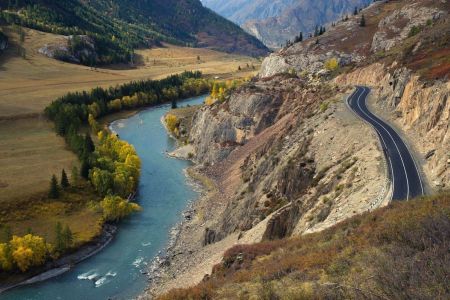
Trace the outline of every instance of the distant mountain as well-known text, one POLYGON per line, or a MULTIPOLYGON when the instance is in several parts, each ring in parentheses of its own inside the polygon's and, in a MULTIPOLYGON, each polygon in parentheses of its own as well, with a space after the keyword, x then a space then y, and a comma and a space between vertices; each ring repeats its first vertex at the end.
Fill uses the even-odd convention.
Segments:
POLYGON ((151 46, 163 42, 210 48, 223 51, 257 56, 267 54, 267 49, 260 41, 246 33, 236 25, 204 7, 199 0, 48 0, 0 0, 0 7, 2 11, 0 17, 0 23, 16 23, 43 31, 67 35, 87 35, 94 40, 97 47, 101 50, 100 61, 105 63, 126 60, 134 48, 151 46))
POLYGON ((298 2, 298 0, 271 0, 273 1, 265 0, 202 0, 202 2, 205 6, 210 8, 221 15, 238 24, 242 25, 250 20, 263 20, 267 18, 279 16, 286 9, 298 2))
POLYGON ((316 25, 323 25, 335 21, 344 14, 352 12, 355 7, 361 8, 366 6, 373 2, 372 0, 203 0, 204 4, 223 16, 238 24, 248 32, 252 34, 262 41, 268 46, 272 48, 276 48, 290 39, 292 40, 299 32, 308 33, 314 31, 316 25))

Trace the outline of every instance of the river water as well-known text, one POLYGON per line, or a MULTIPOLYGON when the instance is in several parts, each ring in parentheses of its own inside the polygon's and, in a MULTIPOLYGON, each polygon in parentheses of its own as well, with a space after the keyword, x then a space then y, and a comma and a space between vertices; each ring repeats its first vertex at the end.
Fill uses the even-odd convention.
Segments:
MULTIPOLYGON (((117 234, 113 241, 101 252, 78 265, 68 272, 60 276, 41 283, 18 288, 0 295, 0 299, 37 299, 41 300, 60 299, 76 300, 101 299, 131 299, 141 293, 147 285, 147 276, 141 273, 147 270, 147 265, 168 243, 171 228, 181 219, 182 212, 188 204, 199 196, 187 182, 183 170, 189 166, 189 162, 168 158, 166 152, 174 149, 175 141, 168 136, 160 121, 161 117, 170 109, 170 104, 147 109, 127 119, 115 121, 111 125, 112 129, 118 133, 121 139, 125 140, 134 145, 142 162, 142 172, 137 201, 144 210, 121 222, 117 234)), ((202 96, 179 102, 180 106, 201 104, 206 97, 202 96)))

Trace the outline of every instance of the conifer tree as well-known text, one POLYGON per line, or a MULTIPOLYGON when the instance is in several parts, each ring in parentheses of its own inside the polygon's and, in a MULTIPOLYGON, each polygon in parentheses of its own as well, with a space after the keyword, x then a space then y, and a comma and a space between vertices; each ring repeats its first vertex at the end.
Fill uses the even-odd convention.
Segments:
POLYGON ((7 225, 5 225, 4 227, 3 225, 2 232, 1 241, 5 243, 8 243, 12 238, 12 234, 11 227, 7 225))
POLYGON ((352 14, 357 15, 358 13, 358 8, 356 7, 355 6, 354 13, 352 14))
POLYGON ((51 179, 50 186, 49 194, 49 198, 55 199, 59 198, 59 190, 58 183, 57 179, 55 175, 53 175, 51 179))
POLYGON ((65 189, 70 186, 70 184, 66 173, 64 169, 62 171, 61 177, 61 181, 60 183, 62 188, 65 189))
POLYGON ((363 14, 360 21, 360 27, 365 27, 366 26, 366 22, 364 14, 363 14))
POLYGON ((64 243, 64 245, 65 249, 69 248, 72 246, 73 242, 73 234, 71 230, 68 225, 66 225, 63 230, 62 235, 64 243))
POLYGON ((83 160, 81 164, 81 167, 80 174, 83 178, 88 179, 89 175, 90 166, 87 160, 83 160))
POLYGON ((95 146, 90 135, 88 134, 86 134, 85 137, 84 146, 85 154, 89 154, 95 151, 95 146))
POLYGON ((80 174, 78 169, 75 165, 72 169, 71 176, 71 180, 73 185, 77 185, 78 183, 80 174))
POLYGON ((63 234, 63 230, 62 226, 60 222, 57 222, 55 228, 55 250, 60 253, 65 250, 63 234))

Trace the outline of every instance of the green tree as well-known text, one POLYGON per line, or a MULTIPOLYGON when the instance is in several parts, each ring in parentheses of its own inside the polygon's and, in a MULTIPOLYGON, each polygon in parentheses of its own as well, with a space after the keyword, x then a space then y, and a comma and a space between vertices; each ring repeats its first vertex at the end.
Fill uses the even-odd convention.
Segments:
POLYGON ((356 6, 354 9, 353 15, 357 15, 358 13, 358 9, 356 6))
POLYGON ((62 236, 64 243, 65 249, 66 249, 70 248, 73 244, 73 234, 69 226, 67 224, 62 231, 62 236))
POLYGON ((55 175, 53 175, 51 179, 50 186, 49 195, 48 193, 49 198, 54 199, 60 198, 59 197, 60 193, 58 185, 58 183, 57 179, 55 175))
POLYGON ((65 244, 63 234, 63 230, 62 226, 60 222, 57 222, 55 228, 55 251, 59 253, 62 253, 65 249, 65 244))
POLYGON ((64 169, 62 171, 61 177, 61 181, 60 183, 62 188, 65 189, 69 187, 70 185, 67 175, 64 169))
POLYGON ((75 165, 72 169, 71 176, 71 180, 73 185, 77 185, 78 183, 80 174, 78 169, 75 165))
POLYGON ((82 177, 85 179, 88 179, 89 177, 90 166, 89 162, 85 159, 84 159, 81 164, 80 175, 82 177))
POLYGON ((366 22, 364 14, 363 13, 360 21, 360 25, 359 23, 360 27, 365 27, 366 26, 366 22))
POLYGON ((89 154, 95 151, 95 146, 90 135, 88 134, 86 134, 85 137, 84 145, 85 155, 89 154))
POLYGON ((4 225, 2 229, 1 241, 5 243, 8 243, 12 238, 12 234, 11 227, 8 225, 4 225))

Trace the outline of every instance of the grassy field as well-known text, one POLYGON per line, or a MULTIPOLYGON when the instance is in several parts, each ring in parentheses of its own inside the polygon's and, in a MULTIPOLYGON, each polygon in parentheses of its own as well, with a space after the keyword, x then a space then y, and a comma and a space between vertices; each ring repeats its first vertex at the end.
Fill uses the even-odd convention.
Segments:
POLYGON ((31 30, 26 30, 25 46, 26 50, 26 60, 19 56, 16 46, 17 36, 10 31, 4 30, 12 37, 12 45, 0 58, 0 119, 13 118, 41 113, 44 107, 57 97, 70 91, 83 90, 98 86, 106 87, 134 80, 153 78, 157 79, 186 70, 200 70, 205 74, 223 77, 227 77, 236 72, 239 66, 244 69, 237 76, 247 76, 252 69, 246 69, 247 64, 258 66, 259 62, 252 58, 226 54, 206 49, 187 48, 172 46, 137 51, 137 61, 135 67, 117 65, 110 68, 90 68, 85 66, 70 64, 47 58, 37 51, 45 44, 59 43, 64 37, 31 30))
POLYGON ((167 45, 163 48, 138 50, 135 66, 116 65, 108 68, 91 68, 84 66, 65 63, 45 57, 37 51, 46 44, 59 43, 65 39, 61 36, 25 29, 26 35, 24 45, 26 52, 26 59, 18 55, 18 36, 9 28, 3 28, 10 38, 11 45, 0 57, 0 225, 9 224, 12 228, 14 233, 23 234, 29 229, 52 240, 55 223, 59 221, 69 225, 75 233, 78 242, 89 240, 99 232, 100 214, 87 208, 85 204, 90 201, 93 193, 86 192, 82 199, 71 193, 65 193, 59 201, 51 201, 46 198, 51 174, 59 175, 64 167, 69 175, 72 167, 78 164, 75 155, 66 148, 64 140, 56 135, 51 124, 42 115, 43 109, 56 98, 70 91, 87 90, 97 86, 106 87, 134 80, 153 78, 157 79, 186 70, 199 70, 208 76, 224 78, 245 77, 254 73, 252 65, 259 70, 259 62, 252 58, 227 54, 205 49, 184 48, 167 45), (239 65, 243 71, 237 72, 239 65), (73 206, 71 201, 80 205, 73 206), (84 221, 79 223, 81 217, 84 221))

